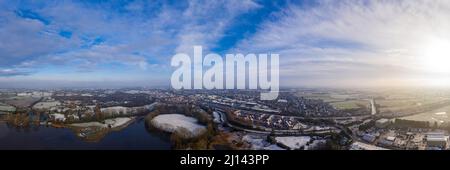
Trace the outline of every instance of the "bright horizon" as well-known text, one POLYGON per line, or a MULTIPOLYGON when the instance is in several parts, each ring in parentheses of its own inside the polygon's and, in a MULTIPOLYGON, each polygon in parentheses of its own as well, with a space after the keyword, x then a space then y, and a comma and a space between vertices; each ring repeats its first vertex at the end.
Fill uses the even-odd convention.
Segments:
POLYGON ((91 87, 151 87, 170 86, 170 76, 175 69, 170 66, 170 58, 177 53, 192 53, 194 45, 202 45, 206 51, 220 54, 233 53, 276 53, 280 55, 280 87, 446 87, 450 87, 450 5, 450 1, 444 0, 429 1, 423 0, 352 1, 348 0, 292 1, 266 1, 258 0, 236 1, 178 1, 174 2, 162 1, 135 1, 102 2, 90 1, 47 1, 43 2, 17 1, 0 1, 0 88, 91 87))

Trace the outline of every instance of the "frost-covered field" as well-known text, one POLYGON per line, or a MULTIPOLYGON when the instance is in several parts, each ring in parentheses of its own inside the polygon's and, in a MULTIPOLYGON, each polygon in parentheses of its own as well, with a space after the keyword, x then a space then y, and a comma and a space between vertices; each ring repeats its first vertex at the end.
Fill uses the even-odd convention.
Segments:
POLYGON ((266 141, 264 138, 266 138, 266 136, 253 135, 249 134, 242 137, 242 140, 250 144, 252 150, 286 150, 280 147, 275 144, 272 144, 266 141))
POLYGON ((89 127, 93 127, 110 128, 115 128, 126 125, 128 123, 134 119, 135 118, 122 117, 124 118, 119 118, 107 119, 103 122, 105 123, 98 122, 94 122, 78 123, 70 124, 71 126, 76 127, 84 127, 82 128, 89 127))
POLYGON ((122 118, 108 119, 104 121, 110 128, 114 128, 122 126, 133 120, 133 118, 123 117, 122 118))
POLYGON ((51 116, 49 117, 57 121, 62 121, 63 123, 66 119, 65 115, 63 114, 57 113, 52 114, 48 115, 51 116))
POLYGON ((62 104, 58 101, 49 101, 45 102, 40 102, 36 103, 33 107, 35 109, 47 109, 57 106, 61 105, 62 104))
POLYGON ((13 112, 17 109, 15 107, 2 103, 0 103, 0 112, 4 111, 5 112, 13 112))
POLYGON ((28 97, 24 97, 16 96, 18 97, 14 97, 6 99, 4 102, 5 103, 9 105, 11 105, 19 108, 23 108, 30 107, 36 102, 40 100, 40 98, 28 97))
POLYGON ((191 117, 189 117, 179 114, 162 114, 164 115, 159 115, 155 117, 151 120, 151 124, 157 128, 170 133, 177 131, 181 129, 185 129, 187 130, 189 134, 185 134, 186 136, 184 137, 195 137, 202 134, 202 133, 206 132, 206 130, 205 126, 201 125, 198 124, 196 119, 191 117))
POLYGON ((360 142, 355 142, 350 146, 350 150, 388 150, 385 148, 379 147, 377 146, 364 143, 360 142))
POLYGON ((300 149, 302 146, 305 147, 307 143, 311 141, 311 137, 307 136, 289 136, 287 137, 276 137, 275 140, 279 143, 290 148, 291 149, 300 149))
POLYGON ((121 106, 115 106, 113 107, 101 108, 101 112, 109 115, 122 115, 130 113, 132 110, 133 109, 121 106))
POLYGON ((103 113, 110 116, 123 116, 136 114, 153 110, 155 106, 155 105, 159 104, 156 102, 151 104, 137 107, 129 107, 117 106, 102 108, 100 109, 102 113, 103 113))

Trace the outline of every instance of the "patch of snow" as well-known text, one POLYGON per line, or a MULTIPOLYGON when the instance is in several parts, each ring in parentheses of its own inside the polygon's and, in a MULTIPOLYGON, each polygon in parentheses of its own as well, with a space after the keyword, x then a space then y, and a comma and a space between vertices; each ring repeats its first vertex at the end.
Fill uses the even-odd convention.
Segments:
POLYGON ((198 124, 196 119, 191 117, 189 117, 179 114, 162 114, 164 115, 159 115, 155 117, 151 120, 151 124, 157 128, 170 133, 177 131, 181 129, 185 129, 187 130, 189 134, 185 134, 185 138, 194 137, 200 135, 206 131, 206 130, 205 126, 201 125, 198 124))
POLYGON ((313 130, 320 131, 325 130, 329 130, 332 128, 329 127, 315 126, 314 125, 313 130))
POLYGON ((81 94, 81 96, 88 97, 92 97, 94 95, 87 93, 83 94, 81 94))
POLYGON ((285 99, 279 99, 278 102, 285 103, 289 102, 285 99))
POLYGON ((62 104, 58 101, 48 101, 46 102, 40 102, 36 103, 33 107, 35 109, 49 109, 53 107, 55 107, 60 105, 62 104))
POLYGON ((325 145, 327 141, 325 140, 315 140, 307 146, 305 146, 305 150, 312 150, 316 149, 321 146, 325 145))
POLYGON ((138 90, 127 90, 129 91, 125 91, 124 93, 131 94, 138 94, 141 92, 138 90))
POLYGON ((264 140, 265 139, 255 137, 255 136, 250 135, 246 135, 242 137, 242 140, 250 144, 251 145, 251 149, 258 150, 260 150, 266 146, 264 145, 266 145, 270 144, 264 140))
POLYGON ((105 120, 105 124, 107 124, 110 128, 114 128, 122 126, 126 124, 132 120, 132 118, 124 117, 123 118, 119 118, 109 119, 105 120))
POLYGON ((265 150, 284 150, 286 149, 282 148, 275 144, 270 145, 269 146, 262 148, 265 150))
POLYGON ((108 119, 104 120, 104 123, 98 122, 94 122, 76 123, 70 124, 71 126, 78 127, 86 128, 87 127, 92 127, 109 128, 114 128, 122 126, 133 120, 134 117, 128 118, 129 117, 124 117, 122 118, 118 118, 108 119))
POLYGON ((100 109, 102 113, 104 113, 112 115, 120 115, 127 114, 131 109, 126 107, 120 106, 116 106, 112 107, 102 108, 100 109))
POLYGON ((215 111, 213 113, 213 119, 214 117, 213 122, 216 123, 222 123, 226 120, 224 120, 224 115, 222 113, 215 111))
POLYGON ((364 143, 360 142, 355 142, 350 146, 350 150, 388 150, 384 148, 382 148, 377 146, 364 143))
POLYGON ((143 108, 148 110, 152 110, 156 107, 155 106, 159 104, 158 102, 154 102, 154 103, 147 105, 143 106, 143 108))
POLYGON ((98 127, 107 128, 108 126, 109 125, 98 122, 86 122, 84 123, 76 123, 70 124, 71 126, 78 127, 86 128, 87 127, 98 127))
POLYGON ((293 129, 306 129, 308 126, 300 122, 296 123, 293 127, 293 129))
POLYGON ((289 136, 285 137, 275 137, 276 142, 290 148, 291 149, 300 149, 300 148, 305 146, 307 143, 311 141, 311 137, 307 136, 289 136))
POLYGON ((0 103, 0 114, 3 112, 12 112, 16 111, 16 108, 13 106, 8 105, 3 103, 0 103))
POLYGON ((80 119, 78 115, 72 114, 71 114, 66 117, 71 118, 75 120, 79 120, 80 119))
POLYGON ((446 112, 438 112, 436 113, 434 114, 436 115, 446 115, 446 112))
POLYGON ((280 147, 275 144, 272 144, 268 142, 265 140, 266 136, 254 135, 248 134, 242 137, 242 139, 243 141, 248 143, 249 144, 250 144, 252 150, 286 150, 280 147))
POLYGON ((65 115, 63 114, 57 113, 52 114, 48 115, 56 121, 60 121, 64 122, 66 119, 65 115))

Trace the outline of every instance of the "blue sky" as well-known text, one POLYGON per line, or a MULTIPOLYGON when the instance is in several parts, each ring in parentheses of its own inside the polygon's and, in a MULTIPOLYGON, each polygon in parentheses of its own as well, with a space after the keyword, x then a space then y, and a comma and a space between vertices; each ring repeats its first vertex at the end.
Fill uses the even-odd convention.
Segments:
POLYGON ((449 72, 445 71, 438 74, 421 65, 423 56, 421 49, 434 42, 445 42, 450 39, 450 25, 449 20, 450 2, 444 0, 430 1, 423 0, 413 1, 400 0, 370 1, 357 0, 279 1, 248 0, 186 1, 181 0, 155 1, 138 0, 94 1, 14 1, 0 0, 0 83, 4 86, 20 87, 35 86, 153 86, 168 85, 173 68, 170 67, 170 59, 175 53, 192 51, 193 45, 202 45, 206 51, 222 54, 239 52, 246 53, 280 53, 281 86, 287 84, 295 86, 315 86, 367 84, 404 84, 423 81, 431 77, 447 76, 449 72))

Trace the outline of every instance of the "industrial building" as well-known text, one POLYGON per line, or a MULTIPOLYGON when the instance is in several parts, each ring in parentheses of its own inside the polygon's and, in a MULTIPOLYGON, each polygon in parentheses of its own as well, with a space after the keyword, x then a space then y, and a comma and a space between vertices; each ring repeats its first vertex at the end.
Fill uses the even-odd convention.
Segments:
POLYGON ((449 136, 446 136, 444 132, 430 132, 426 134, 426 140, 428 149, 429 148, 437 147, 438 148, 445 149, 447 148, 447 144, 449 139, 449 136))

